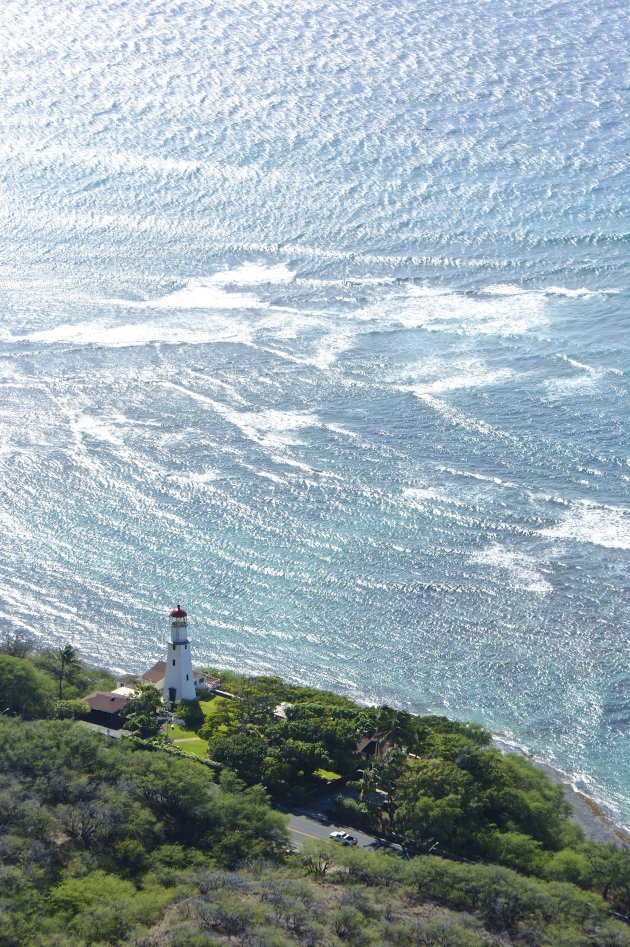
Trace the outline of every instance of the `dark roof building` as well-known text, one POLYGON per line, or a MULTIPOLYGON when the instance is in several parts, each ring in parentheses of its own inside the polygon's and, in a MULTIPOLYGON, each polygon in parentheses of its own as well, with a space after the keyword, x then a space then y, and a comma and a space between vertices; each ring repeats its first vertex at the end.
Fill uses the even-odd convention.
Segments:
POLYGON ((129 705, 129 697, 111 692, 97 691, 86 696, 84 699, 92 711, 114 715, 119 713, 129 705))

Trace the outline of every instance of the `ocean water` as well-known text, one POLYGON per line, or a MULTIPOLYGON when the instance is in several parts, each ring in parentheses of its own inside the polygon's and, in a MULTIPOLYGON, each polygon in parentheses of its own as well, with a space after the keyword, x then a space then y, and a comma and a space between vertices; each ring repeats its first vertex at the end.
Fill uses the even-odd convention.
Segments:
POLYGON ((628 405, 630 369, 628 16, 622 0, 440 2, 433 0, 234 2, 6 0, 3 10, 0 195, 0 520, 5 538, 0 559, 0 629, 25 629, 47 644, 76 643, 90 661, 136 671, 163 655, 167 612, 178 599, 189 609, 196 660, 251 672, 272 672, 354 696, 478 721, 562 770, 627 824, 630 820, 628 641, 630 551, 628 405))

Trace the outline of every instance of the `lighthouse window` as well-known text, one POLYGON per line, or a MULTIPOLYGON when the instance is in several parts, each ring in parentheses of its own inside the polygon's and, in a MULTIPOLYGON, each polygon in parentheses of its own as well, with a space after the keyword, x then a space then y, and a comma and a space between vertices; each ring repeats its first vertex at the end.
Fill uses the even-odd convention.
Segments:
POLYGON ((174 644, 172 646, 174 652, 176 649, 176 645, 174 644))
POLYGON ((189 680, 189 676, 187 673, 186 678, 187 682, 189 680))
POLYGON ((176 665, 176 661, 174 658, 172 661, 172 665, 174 666, 176 665))
POLYGON ((187 644, 184 645, 186 651, 187 648, 187 644))

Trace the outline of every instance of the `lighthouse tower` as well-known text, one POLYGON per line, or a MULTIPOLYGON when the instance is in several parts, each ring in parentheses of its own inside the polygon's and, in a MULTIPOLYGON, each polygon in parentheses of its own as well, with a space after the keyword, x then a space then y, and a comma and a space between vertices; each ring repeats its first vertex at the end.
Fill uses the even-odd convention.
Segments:
POLYGON ((164 685, 164 699, 171 703, 180 700, 194 700, 196 696, 193 674, 190 645, 187 627, 187 613, 179 604, 170 614, 171 641, 168 646, 164 685))

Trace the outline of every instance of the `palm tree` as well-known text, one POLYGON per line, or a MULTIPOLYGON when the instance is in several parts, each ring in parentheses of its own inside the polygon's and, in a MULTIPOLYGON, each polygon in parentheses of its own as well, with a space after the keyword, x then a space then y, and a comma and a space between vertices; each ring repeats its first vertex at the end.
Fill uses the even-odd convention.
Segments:
POLYGON ((59 699, 62 700, 62 691, 64 674, 67 669, 75 669, 81 666, 77 649, 68 644, 56 652, 60 662, 59 677, 59 699))

